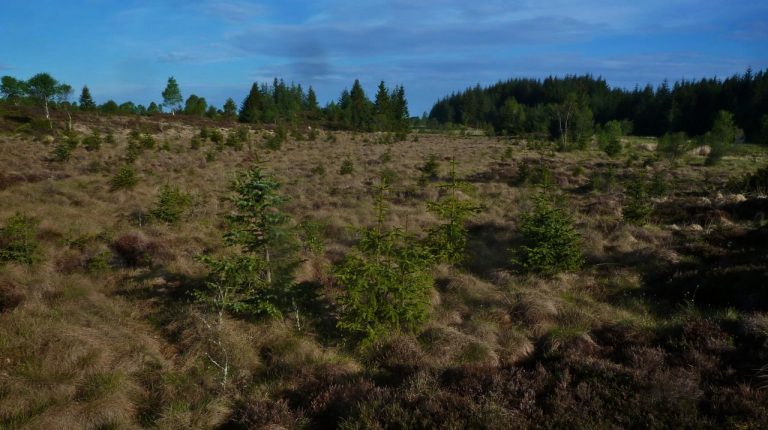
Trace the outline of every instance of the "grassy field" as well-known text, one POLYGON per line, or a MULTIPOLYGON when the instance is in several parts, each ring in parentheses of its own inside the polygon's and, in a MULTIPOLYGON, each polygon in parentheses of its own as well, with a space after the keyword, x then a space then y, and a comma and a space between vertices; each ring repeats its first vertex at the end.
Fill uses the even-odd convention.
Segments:
MULTIPOLYGON (((546 143, 477 136, 410 134, 406 141, 384 144, 384 135, 319 131, 313 141, 293 133, 279 150, 265 148, 273 133, 250 128, 241 148, 199 139, 201 124, 153 118, 83 117, 74 121, 80 141, 97 129, 105 142, 95 151, 77 145, 65 162, 52 159, 65 137, 18 131, 18 124, 5 123, 0 140, 0 227, 18 213, 37 220, 34 235, 40 246, 32 264, 10 261, 0 265, 0 428, 383 428, 768 428, 768 199, 758 191, 739 189, 738 180, 768 163, 766 148, 741 145, 718 166, 704 167, 704 156, 688 155, 674 162, 658 159, 650 139, 626 138, 623 153, 612 160, 596 148, 560 154, 546 143), (420 236, 438 221, 425 207, 440 196, 438 181, 419 182, 419 167, 435 154, 443 180, 453 159, 458 175, 472 186, 467 193, 483 207, 470 221, 465 263, 435 265, 428 322, 414 333, 394 333, 360 349, 336 330, 338 285, 332 270, 360 239, 355 228, 375 224, 374 187, 383 171, 393 179, 386 222, 420 236), (222 339, 231 357, 231 381, 222 388, 220 371, 209 359, 211 339, 202 308, 191 298, 208 273, 198 256, 226 252, 222 237, 232 180, 256 163, 277 177, 290 200, 284 209, 295 220, 322 223, 323 252, 304 250, 294 278, 309 298, 284 318, 225 317, 222 339), (520 246, 520 221, 543 188, 558 197, 573 215, 585 263, 580 271, 549 276, 526 273, 514 262, 520 246), (652 210, 648 223, 634 224, 623 221, 627 184, 640 175, 655 184, 657 195, 646 199, 652 210), (165 184, 191 194, 192 204, 178 224, 160 223, 150 215, 165 184), (154 145, 127 161, 132 130, 152 136, 154 145), (115 189, 114 176, 127 164, 138 174, 135 186, 115 189), (343 161, 351 161, 352 173, 340 174, 343 161)), ((221 128, 226 139, 238 126, 221 128)))

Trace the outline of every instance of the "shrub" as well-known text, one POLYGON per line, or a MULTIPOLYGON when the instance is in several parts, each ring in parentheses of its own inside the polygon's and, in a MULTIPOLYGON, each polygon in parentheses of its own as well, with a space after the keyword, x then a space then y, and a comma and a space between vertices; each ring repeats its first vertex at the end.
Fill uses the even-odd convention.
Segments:
POLYGON ((691 147, 688 143, 688 138, 682 131, 677 133, 666 133, 659 141, 657 147, 657 152, 668 159, 674 160, 685 154, 685 152, 691 147))
POLYGON ((191 196, 187 193, 180 191, 177 187, 166 186, 162 186, 155 208, 150 211, 150 215, 154 218, 162 222, 173 224, 179 221, 184 213, 190 206, 192 202, 191 196))
POLYGON ((299 224, 299 235, 305 249, 310 252, 317 255, 322 254, 325 246, 324 241, 324 237, 325 225, 320 222, 312 220, 305 220, 299 224))
POLYGON ((444 223, 432 228, 429 232, 427 242, 432 254, 438 259, 451 263, 460 263, 464 258, 467 239, 466 223, 473 214, 479 212, 480 208, 475 202, 470 199, 460 197, 459 191, 467 191, 468 185, 458 180, 455 171, 455 161, 452 160, 451 165, 450 178, 448 182, 441 185, 442 196, 435 202, 427 202, 427 210, 435 215, 444 223))
POLYGON ((429 181, 433 181, 438 179, 439 173, 439 163, 436 155, 432 154, 424 164, 417 169, 422 173, 419 179, 419 183, 425 183, 429 181))
POLYGON ((66 142, 59 142, 54 148, 51 155, 51 160, 58 162, 63 162, 68 161, 71 157, 72 151, 72 147, 66 142))
POLYGON ((265 144, 268 149, 275 150, 279 150, 287 139, 287 133, 286 129, 282 126, 278 126, 275 130, 273 135, 267 138, 265 144))
POLYGON ((628 184, 625 194, 626 198, 626 202, 622 209, 623 219, 627 222, 640 225, 646 223, 653 209, 653 207, 649 199, 649 188, 647 183, 643 177, 638 176, 628 184))
POLYGON ((105 138, 105 143, 109 144, 110 145, 115 145, 117 142, 115 137, 112 131, 110 130, 109 129, 105 138))
POLYGON ((523 216, 520 228, 523 242, 516 261, 525 271, 548 274, 577 270, 582 266, 583 260, 580 249, 580 238, 573 225, 572 216, 565 210, 552 203, 543 193, 536 198, 534 209, 523 216))
POLYGON ((339 170, 339 174, 342 175, 346 175, 354 173, 354 166, 352 160, 348 158, 346 158, 342 163, 339 170))
POLYGON ((143 235, 136 233, 127 233, 119 237, 113 242, 111 247, 115 252, 124 262, 127 266, 147 266, 152 264, 153 256, 159 248, 156 244, 147 240, 143 235))
POLYGON ((5 224, 0 230, 0 263, 4 262, 13 261, 26 264, 31 264, 39 260, 39 244, 36 237, 38 221, 34 219, 18 213, 8 219, 5 224))
POLYGON ((224 142, 224 137, 223 133, 219 130, 217 129, 213 129, 208 132, 208 139, 210 139, 217 147, 221 146, 224 142))
POLYGON ((622 130, 621 124, 617 121, 609 121, 598 135, 598 145, 608 156, 613 157, 617 156, 623 149, 621 142, 622 130))
POLYGON ((130 166, 122 166, 118 171, 109 181, 110 186, 113 191, 120 189, 131 188, 135 186, 138 182, 138 178, 135 170, 130 166))
POLYGON ((431 258, 428 251, 417 243, 414 237, 399 229, 386 230, 383 226, 385 207, 383 194, 387 186, 382 184, 377 195, 378 225, 363 231, 362 236, 353 253, 349 255, 335 269, 336 278, 343 292, 337 299, 340 314, 337 326, 365 344, 394 331, 413 331, 427 320, 429 308, 429 298, 433 280, 428 271, 431 258))
POLYGON ((92 134, 83 139, 83 145, 86 150, 90 152, 94 151, 98 151, 101 147, 102 143, 102 139, 98 131, 94 131, 92 134))
POLYGON ((726 154, 730 151, 734 143, 736 136, 736 129, 733 118, 733 114, 727 111, 722 110, 718 112, 711 130, 704 135, 703 142, 711 148, 706 160, 706 165, 716 165, 722 158, 726 154))
POLYGON ((199 149, 201 147, 201 143, 202 143, 200 138, 196 136, 193 136, 190 142, 190 149, 195 150, 199 149))

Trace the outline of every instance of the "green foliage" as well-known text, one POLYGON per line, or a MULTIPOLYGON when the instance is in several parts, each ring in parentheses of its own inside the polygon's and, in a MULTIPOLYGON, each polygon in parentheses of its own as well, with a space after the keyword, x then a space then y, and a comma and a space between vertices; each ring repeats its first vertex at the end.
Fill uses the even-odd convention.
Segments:
POLYGON ((598 144, 603 151, 610 157, 614 157, 620 154, 623 148, 621 143, 622 131, 622 127, 620 122, 614 120, 606 123, 602 130, 598 135, 598 144))
POLYGON ((190 142, 190 149, 195 150, 199 149, 200 148, 202 143, 200 137, 196 136, 193 136, 190 142))
POLYGON ((7 220, 5 224, 0 230, 0 263, 12 261, 27 264, 32 264, 40 260, 40 253, 39 244, 36 238, 38 221, 17 212, 7 220))
POLYGON ((668 181, 663 172, 657 170, 654 174, 649 185, 648 190, 649 195, 653 197, 661 197, 666 196, 669 192, 669 186, 668 181))
POLYGON ((317 255, 321 255, 325 247, 324 238, 325 225, 320 222, 312 220, 305 220, 299 224, 299 237, 304 247, 307 251, 317 255))
POLYGON ((544 188, 550 188, 554 183, 554 178, 550 169, 544 165, 537 166, 531 169, 527 163, 524 163, 519 166, 518 170, 517 183, 520 185, 531 185, 540 186, 544 188))
POLYGON ((94 130, 91 135, 84 138, 82 143, 85 149, 90 152, 97 151, 101 148, 102 143, 102 139, 100 133, 96 130, 94 130))
POLYGON ((265 261, 266 279, 277 288, 288 288, 296 261, 295 255, 296 249, 294 237, 288 227, 291 218, 280 209, 288 199, 279 193, 280 184, 271 176, 264 174, 258 166, 237 177, 233 186, 234 195, 229 199, 234 207, 232 213, 225 217, 229 228, 225 236, 225 241, 230 245, 239 246, 244 252, 261 256, 265 261))
POLYGON ((217 147, 220 147, 224 142, 224 136, 222 132, 218 129, 214 129, 209 131, 208 131, 207 135, 209 140, 214 143, 217 147))
POLYGON ((641 225, 647 222, 653 210, 649 197, 649 187, 647 181, 642 176, 638 176, 627 185, 625 193, 626 201, 622 209, 623 218, 626 222, 641 225))
POLYGON ((122 166, 118 171, 110 180, 109 183, 112 191, 123 189, 131 188, 135 186, 138 182, 138 177, 136 171, 130 166, 122 166))
POLYGON ((659 141, 657 147, 657 152, 666 158, 674 161, 686 153, 690 148, 688 141, 688 137, 682 131, 677 133, 666 133, 659 141))
POLYGON ((419 180, 419 182, 423 184, 428 182, 437 180, 439 175, 439 167, 440 167, 437 156, 435 154, 431 154, 426 162, 421 166, 418 169, 421 173, 419 180))
POLYGON ((703 140, 710 148, 710 152, 707 157, 706 161, 706 165, 711 166, 719 163, 723 156, 727 154, 732 149, 736 135, 736 127, 734 123, 733 114, 727 111, 721 110, 716 117, 712 129, 704 136, 703 140))
POLYGON ((58 162, 64 162, 70 160, 73 149, 72 145, 67 141, 60 141, 54 148, 51 155, 51 160, 58 162))
POLYGON ((174 77, 169 77, 167 82, 167 86, 162 93, 163 101, 163 105, 167 107, 174 113, 180 109, 181 104, 183 100, 178 84, 174 77))
POLYGON ((209 306, 219 313, 226 312, 243 315, 256 315, 279 316, 280 312, 276 304, 278 300, 266 276, 267 270, 267 263, 263 258, 250 254, 238 254, 221 258, 215 258, 208 256, 202 256, 198 259, 208 266, 210 275, 204 289, 193 292, 194 297, 198 302, 209 306))
POLYGON ((189 194, 181 191, 175 187, 166 185, 161 188, 159 196, 154 208, 150 212, 150 216, 159 221, 171 224, 177 223, 192 204, 192 199, 189 194))
POLYGON ((275 129, 273 134, 270 135, 266 140, 265 145, 268 149, 275 150, 279 150, 282 146, 287 140, 288 136, 288 132, 286 128, 279 124, 275 129))
POLYGON ((339 170, 339 174, 342 175, 348 175, 354 173, 354 166, 352 160, 349 158, 345 158, 342 163, 339 170))
POLYGON ((470 185, 458 179, 455 170, 455 160, 452 160, 449 181, 440 185, 441 195, 436 202, 427 202, 427 210, 444 223, 430 229, 427 240, 428 247, 433 255, 439 260, 455 264, 462 262, 465 256, 467 237, 466 223, 472 216, 480 211, 480 206, 461 192, 467 192, 470 185))
POLYGON ((79 100, 79 106, 80 110, 87 111, 92 111, 96 109, 96 105, 91 96, 89 88, 85 85, 82 89, 81 94, 79 100))
POLYGON ((343 293, 336 299, 340 314, 337 326, 365 344, 396 331, 414 331, 427 320, 429 312, 429 299, 433 280, 428 271, 431 259, 429 251, 418 244, 415 238, 396 228, 389 230, 383 227, 386 206, 384 200, 386 185, 382 183, 377 193, 378 223, 376 227, 364 230, 360 241, 353 252, 335 268, 336 279, 343 293))
POLYGON ((590 176, 588 185, 591 190, 601 192, 611 192, 616 188, 618 181, 615 166, 611 165, 606 169, 593 171, 590 176))
POLYGON ((523 215, 520 227, 523 242, 517 256, 516 262, 526 271, 551 275, 560 272, 578 270, 583 263, 580 247, 580 238, 573 225, 572 216, 564 209, 552 203, 546 195, 542 194, 536 198, 534 209, 530 212, 523 215))

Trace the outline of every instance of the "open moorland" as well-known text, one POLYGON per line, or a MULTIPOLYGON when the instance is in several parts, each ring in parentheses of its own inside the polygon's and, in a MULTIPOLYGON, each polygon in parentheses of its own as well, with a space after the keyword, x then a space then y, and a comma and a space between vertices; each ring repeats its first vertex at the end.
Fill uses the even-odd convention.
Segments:
POLYGON ((491 428, 768 428, 768 248, 767 147, 739 143, 713 167, 697 149, 669 158, 659 155, 655 138, 622 137, 620 151, 611 157, 592 140, 584 150, 556 152, 556 144, 542 140, 475 136, 464 133, 410 133, 402 141, 387 133, 358 133, 302 128, 287 131, 177 116, 109 116, 83 113, 73 119, 73 130, 50 133, 30 119, 6 114, 0 123, 0 374, 0 428, 180 428, 491 428), (262 246, 237 239, 255 226, 235 220, 245 194, 271 191, 287 198, 267 208, 292 251, 275 251, 267 265, 289 254, 283 291, 272 291, 272 272, 260 266, 246 273, 270 273, 266 282, 243 289, 236 258, 262 246), (457 219, 460 250, 451 255, 421 255, 435 250, 434 233, 451 218, 435 208, 443 201, 467 209, 457 219), (571 239, 569 252, 538 250, 531 238, 550 227, 571 239), (281 187, 244 190, 244 174, 256 168, 266 178, 269 174, 281 187), (374 279, 392 287, 380 296, 354 296, 354 288, 374 279))

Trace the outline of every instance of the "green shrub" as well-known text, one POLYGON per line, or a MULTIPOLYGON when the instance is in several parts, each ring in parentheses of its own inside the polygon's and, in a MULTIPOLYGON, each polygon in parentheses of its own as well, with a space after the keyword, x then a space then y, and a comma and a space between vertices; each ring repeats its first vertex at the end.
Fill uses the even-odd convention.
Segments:
POLYGON ((439 163, 436 155, 432 154, 424 164, 417 169, 421 172, 419 182, 423 184, 427 182, 437 180, 439 175, 439 163))
POLYGON ((645 224, 648 220, 653 208, 649 198, 649 187, 646 180, 639 175, 628 184, 625 193, 626 200, 622 210, 623 219, 627 222, 640 225, 645 224))
POLYGON ((114 145, 118 142, 117 141, 112 131, 110 130, 109 129, 105 138, 105 143, 109 144, 110 145, 114 145))
POLYGON ((572 216, 564 209, 557 206, 551 202, 549 198, 542 194, 536 198, 534 209, 530 212, 523 215, 520 230, 523 242, 518 254, 516 261, 525 271, 546 274, 553 274, 566 271, 578 270, 583 263, 580 247, 580 238, 573 225, 572 216))
POLYGON ((736 137, 736 127, 734 123, 733 114, 727 111, 721 110, 716 117, 712 129, 703 136, 703 143, 709 145, 710 151, 705 162, 708 166, 718 164, 724 155, 731 151, 736 137))
POLYGON ((34 219, 18 213, 8 219, 5 224, 0 230, 0 263, 11 261, 28 264, 31 264, 39 260, 39 245, 36 238, 38 221, 34 219))
POLYGON ((143 134, 139 140, 140 148, 143 149, 149 150, 150 149, 154 149, 156 145, 156 142, 153 136, 149 134, 143 134))
POLYGON ((651 180, 648 190, 649 195, 653 197, 661 197, 666 196, 669 192, 669 186, 668 181, 664 174, 660 171, 656 171, 651 180))
POLYGON ((268 149, 275 150, 279 150, 287 139, 287 131, 284 127, 280 125, 275 130, 273 134, 266 139, 265 145, 268 149))
POLYGON ((440 198, 436 202, 427 202, 427 210, 443 222, 430 230, 427 239, 428 246, 433 256, 439 260, 455 264, 462 262, 464 258, 467 240, 467 231, 466 224, 472 215, 480 211, 480 206, 470 199, 460 197, 459 191, 467 191, 470 185, 457 179, 455 168, 455 161, 452 159, 449 181, 440 185, 442 193, 440 198))
POLYGON ((200 138, 196 136, 193 136, 190 142, 190 149, 195 150, 196 150, 200 148, 202 143, 200 138))
POLYGON ((243 141, 241 140, 236 132, 231 132, 227 137, 225 144, 225 145, 238 151, 243 149, 243 141))
POLYGON ((67 161, 71 158, 72 150, 71 146, 66 142, 59 142, 54 148, 51 154, 51 160, 58 162, 63 162, 67 161))
POLYGON ((679 132, 677 133, 666 133, 659 141, 657 147, 657 152, 666 158, 672 160, 677 159, 686 153, 686 151, 690 149, 690 146, 688 142, 688 138, 685 133, 679 132))
POLYGON ((354 173, 354 166, 352 161, 350 158, 346 158, 342 163, 339 170, 339 174, 342 175, 346 175, 354 173))
POLYGON ((598 145, 608 156, 613 157, 617 156, 621 152, 623 148, 621 143, 622 129, 621 123, 615 120, 607 122, 598 136, 598 145))
POLYGON ((343 291, 337 299, 339 314, 337 326, 348 333, 355 339, 367 344, 384 335, 399 331, 413 332, 427 320, 429 312, 429 299, 433 281, 429 272, 431 258, 427 249, 421 247, 413 236, 408 235, 401 229, 386 230, 383 226, 385 208, 383 196, 387 186, 382 184, 377 195, 378 226, 363 230, 361 239, 354 251, 335 267, 336 280, 343 291))
POLYGON ((177 188, 166 185, 162 187, 155 206, 150 212, 150 216, 159 221, 171 224, 177 223, 192 204, 192 199, 189 194, 181 191, 177 188))
POLYGON ((135 170, 130 166, 122 166, 118 171, 110 180, 109 183, 113 191, 120 189, 131 188, 135 186, 138 182, 138 178, 135 170))
POLYGON ((529 185, 540 186, 544 188, 550 188, 554 183, 554 177, 552 171, 547 167, 543 165, 537 166, 532 169, 525 163, 520 166, 518 170, 517 183, 521 185, 529 185))
POLYGON ((102 139, 99 133, 95 130, 92 134, 84 138, 82 143, 85 149, 90 152, 97 151, 101 148, 102 143, 102 139))
POLYGON ((299 224, 299 236, 306 250, 316 255, 321 255, 325 247, 324 238, 325 225, 320 222, 312 220, 305 220, 299 224))
POLYGON ((208 139, 209 137, 209 130, 207 129, 208 128, 204 126, 202 127, 201 128, 199 134, 200 139, 204 141, 208 139))
POLYGON ((609 166, 608 168, 602 171, 594 171, 590 176, 588 186, 590 190, 601 192, 612 192, 616 187, 618 181, 615 166, 609 166))

